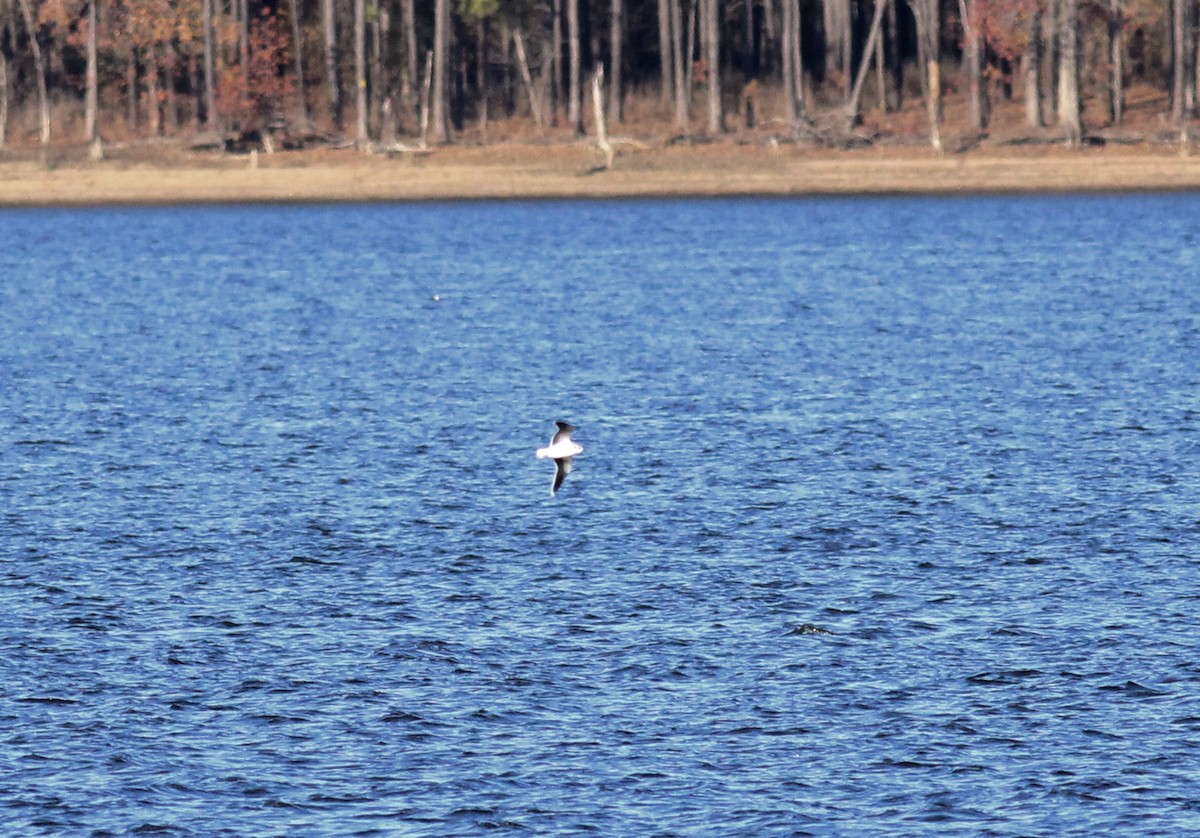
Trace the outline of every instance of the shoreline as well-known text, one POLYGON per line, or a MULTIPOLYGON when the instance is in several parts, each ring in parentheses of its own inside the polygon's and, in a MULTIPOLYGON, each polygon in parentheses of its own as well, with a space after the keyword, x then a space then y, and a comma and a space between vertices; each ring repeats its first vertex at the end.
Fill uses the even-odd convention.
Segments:
POLYGON ((250 156, 116 150, 100 162, 64 158, 52 162, 0 160, 0 208, 247 203, 316 203, 653 198, 1038 194, 1200 191, 1200 157, 1182 156, 1177 146, 1102 147, 1073 150, 1051 146, 990 148, 938 155, 929 149, 878 147, 847 151, 727 143, 622 151, 611 170, 598 170, 599 154, 582 143, 552 145, 517 144, 471 148, 442 146, 425 153, 366 156, 350 150, 291 152, 250 156))

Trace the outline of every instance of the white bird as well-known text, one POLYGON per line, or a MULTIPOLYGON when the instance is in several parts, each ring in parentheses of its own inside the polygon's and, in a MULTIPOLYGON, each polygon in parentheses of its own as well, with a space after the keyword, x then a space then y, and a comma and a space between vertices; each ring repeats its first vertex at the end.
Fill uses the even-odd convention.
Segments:
POLYGON ((556 421, 557 430, 548 446, 537 450, 536 454, 539 459, 551 459, 555 460, 556 470, 552 484, 551 495, 556 494, 572 466, 572 458, 583 451, 583 447, 571 440, 570 435, 576 430, 575 426, 565 422, 556 421))

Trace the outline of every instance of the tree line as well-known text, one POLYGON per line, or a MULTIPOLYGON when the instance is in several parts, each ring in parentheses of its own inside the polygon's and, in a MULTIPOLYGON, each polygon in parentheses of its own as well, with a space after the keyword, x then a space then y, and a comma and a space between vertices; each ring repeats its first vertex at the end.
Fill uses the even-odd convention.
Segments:
POLYGON ((540 128, 566 126, 583 133, 588 80, 601 70, 607 87, 600 101, 611 126, 629 121, 630 102, 681 134, 714 134, 771 120, 798 136, 820 128, 849 131, 869 106, 889 112, 918 97, 924 103, 930 142, 940 147, 944 96, 949 90, 966 97, 966 129, 986 132, 997 97, 1021 100, 1029 126, 1057 126, 1072 144, 1083 138, 1083 102, 1102 102, 1106 124, 1120 125, 1130 84, 1148 84, 1165 93, 1174 124, 1184 126, 1196 108, 1200 77, 1200 0, 429 0, 0 0, 0 147, 8 137, 10 114, 36 112, 37 137, 46 145, 57 132, 95 142, 102 130, 135 136, 205 130, 271 137, 324 133, 363 144, 414 134, 442 144, 475 129, 485 136, 490 119, 522 117, 540 128))

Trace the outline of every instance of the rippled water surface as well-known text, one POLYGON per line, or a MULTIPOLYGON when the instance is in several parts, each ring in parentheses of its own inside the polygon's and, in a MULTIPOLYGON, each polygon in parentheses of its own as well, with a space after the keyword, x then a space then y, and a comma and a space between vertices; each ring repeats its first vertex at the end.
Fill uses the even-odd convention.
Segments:
POLYGON ((0 818, 9 834, 408 835, 1189 834, 1200 830, 1200 197, 642 202, 8 212, 0 216, 0 818), (552 466, 533 457, 560 418, 576 423, 585 452, 557 498, 549 495, 552 466))

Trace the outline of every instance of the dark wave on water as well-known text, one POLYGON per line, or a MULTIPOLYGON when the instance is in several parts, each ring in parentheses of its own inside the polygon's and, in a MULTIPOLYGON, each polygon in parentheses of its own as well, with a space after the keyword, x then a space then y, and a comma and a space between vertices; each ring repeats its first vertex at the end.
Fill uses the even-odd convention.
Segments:
POLYGON ((643 202, 5 212, 0 230, 0 451, 0 811, 7 834, 672 835, 938 834, 999 835, 1189 834, 1199 827, 1200 670, 1194 653, 1199 591, 1200 327, 1196 197, 643 202), (557 498, 549 495, 552 467, 534 457, 560 418, 575 423, 585 451, 557 498))

